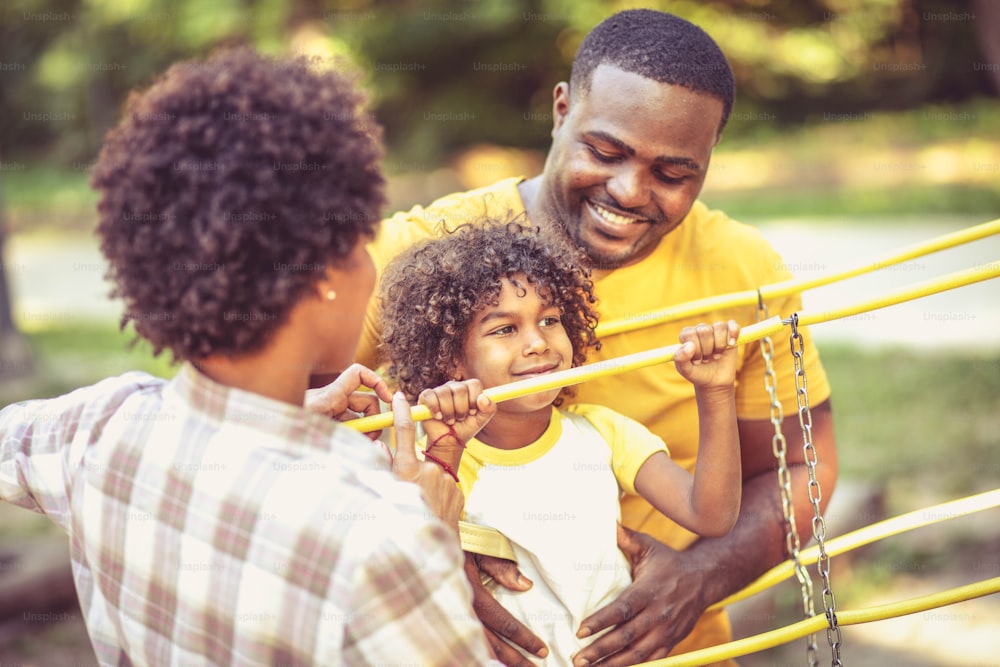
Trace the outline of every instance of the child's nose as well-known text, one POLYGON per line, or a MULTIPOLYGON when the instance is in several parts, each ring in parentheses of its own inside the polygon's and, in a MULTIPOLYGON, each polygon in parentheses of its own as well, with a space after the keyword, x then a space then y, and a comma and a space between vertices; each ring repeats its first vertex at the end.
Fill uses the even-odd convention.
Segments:
POLYGON ((545 352, 548 348, 548 342, 543 332, 536 328, 526 331, 526 345, 525 350, 527 354, 538 353, 545 352))

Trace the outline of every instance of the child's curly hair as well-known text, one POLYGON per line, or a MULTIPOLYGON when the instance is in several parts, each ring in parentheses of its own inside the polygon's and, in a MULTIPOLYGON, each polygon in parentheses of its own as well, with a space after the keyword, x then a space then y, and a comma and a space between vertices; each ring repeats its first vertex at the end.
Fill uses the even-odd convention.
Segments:
POLYGON ((446 236, 416 245, 398 257, 386 268, 380 283, 383 337, 380 349, 384 361, 389 361, 388 375, 412 403, 425 388, 438 386, 454 378, 455 363, 463 357, 466 334, 477 312, 498 302, 503 280, 521 274, 544 296, 559 306, 562 324, 572 344, 574 367, 585 362, 587 347, 600 348, 594 331, 598 317, 593 307, 597 302, 588 272, 571 249, 543 241, 538 230, 517 223, 487 220, 477 223, 462 225, 446 236))
POLYGON ((92 174, 91 184, 100 193, 98 233, 114 286, 112 294, 125 300, 122 328, 131 322, 137 333, 152 343, 154 354, 170 349, 175 359, 199 359, 212 355, 241 356, 261 349, 287 320, 292 308, 312 291, 328 265, 342 266, 357 243, 371 238, 377 230, 383 201, 381 129, 364 109, 366 98, 350 74, 322 67, 306 57, 274 58, 243 48, 221 51, 204 62, 185 62, 174 65, 143 92, 130 95, 122 122, 108 134, 92 174))

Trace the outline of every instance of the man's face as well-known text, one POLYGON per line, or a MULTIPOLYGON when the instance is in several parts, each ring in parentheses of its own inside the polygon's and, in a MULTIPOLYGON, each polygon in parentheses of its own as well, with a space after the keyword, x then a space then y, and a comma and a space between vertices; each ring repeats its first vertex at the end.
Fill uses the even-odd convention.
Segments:
POLYGON ((540 195, 544 215, 548 215, 588 254, 595 268, 608 269, 635 263, 653 251, 659 240, 685 218, 703 185, 713 147, 716 143, 724 104, 719 99, 678 86, 663 83, 607 65, 601 65, 593 72, 590 91, 574 91, 571 104, 569 86, 563 82, 555 88, 553 111, 553 142, 545 167, 540 195))

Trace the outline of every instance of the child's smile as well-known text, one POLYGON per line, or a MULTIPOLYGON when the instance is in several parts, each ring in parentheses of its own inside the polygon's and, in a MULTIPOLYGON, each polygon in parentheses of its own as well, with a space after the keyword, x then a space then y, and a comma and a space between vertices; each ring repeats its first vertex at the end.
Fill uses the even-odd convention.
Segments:
MULTIPOLYGON (((477 378, 488 388, 568 368, 572 365, 573 352, 571 343, 561 322, 559 307, 540 295, 537 285, 528 282, 522 274, 511 280, 503 279, 498 303, 477 312, 467 332, 464 349, 464 356, 457 368, 462 379, 477 378)), ((498 407, 499 412, 525 412, 549 408, 559 393, 559 388, 502 403, 498 407)))

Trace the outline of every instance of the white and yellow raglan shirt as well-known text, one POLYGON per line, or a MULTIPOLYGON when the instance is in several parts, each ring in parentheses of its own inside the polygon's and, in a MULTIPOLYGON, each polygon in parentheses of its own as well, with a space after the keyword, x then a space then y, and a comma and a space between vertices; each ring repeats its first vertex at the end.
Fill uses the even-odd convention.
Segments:
POLYGON ((576 633, 583 619, 614 600, 631 582, 630 564, 617 545, 616 524, 620 518, 620 495, 636 494, 634 483, 638 470, 653 453, 667 450, 664 442, 641 424, 607 408, 590 404, 575 404, 564 411, 553 408, 550 426, 537 441, 516 450, 497 449, 472 438, 467 444, 459 470, 460 486, 466 498, 464 520, 499 530, 511 541, 521 572, 535 583, 528 592, 513 592, 498 586, 494 592, 499 602, 547 643, 550 653, 545 662, 528 655, 540 665, 571 665, 570 656, 597 638, 576 639, 576 633))

